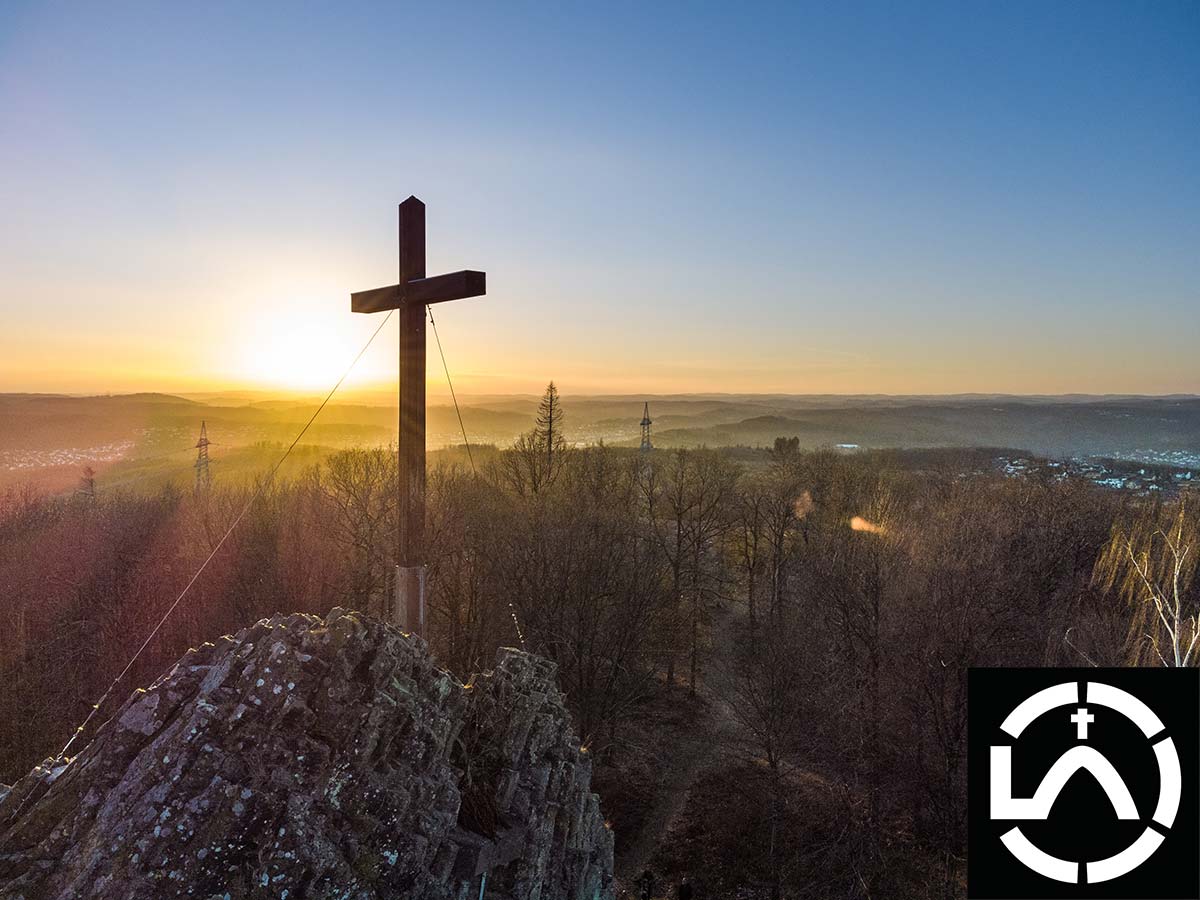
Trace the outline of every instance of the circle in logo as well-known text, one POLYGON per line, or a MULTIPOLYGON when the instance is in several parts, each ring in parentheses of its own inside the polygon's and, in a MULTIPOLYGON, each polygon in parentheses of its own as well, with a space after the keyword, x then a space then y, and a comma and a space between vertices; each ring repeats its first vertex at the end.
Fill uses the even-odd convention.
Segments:
POLYGON ((1012 746, 991 744, 989 773, 990 817, 994 820, 1045 820, 1061 791, 1076 772, 1086 770, 1094 777, 1110 801, 1119 820, 1138 820, 1140 816, 1133 798, 1123 778, 1107 757, 1089 743, 1089 727, 1095 719, 1087 706, 1108 708, 1130 720, 1151 744, 1158 765, 1159 792, 1153 816, 1138 838, 1118 853, 1103 859, 1084 863, 1062 859, 1039 849, 1016 825, 999 837, 1009 852, 1026 867, 1047 878, 1066 883, 1097 883, 1119 878, 1140 866, 1160 847, 1178 812, 1182 793, 1182 776, 1178 752, 1161 719, 1139 697, 1108 684, 1086 681, 1086 703, 1081 701, 1079 682, 1062 682, 1034 693, 1015 707, 999 727, 1016 741, 1032 722, 1053 710, 1066 706, 1077 706, 1070 718, 1080 743, 1063 753, 1047 772, 1031 797, 1012 796, 1012 746))

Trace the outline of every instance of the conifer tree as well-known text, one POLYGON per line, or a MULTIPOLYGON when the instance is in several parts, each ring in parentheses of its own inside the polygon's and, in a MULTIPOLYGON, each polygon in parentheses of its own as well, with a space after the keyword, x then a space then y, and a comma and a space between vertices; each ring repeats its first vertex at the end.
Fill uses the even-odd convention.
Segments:
POLYGON ((557 387, 554 382, 550 381, 539 404, 535 432, 538 444, 545 448, 546 458, 548 469, 553 467, 555 453, 566 447, 562 431, 563 413, 557 387))

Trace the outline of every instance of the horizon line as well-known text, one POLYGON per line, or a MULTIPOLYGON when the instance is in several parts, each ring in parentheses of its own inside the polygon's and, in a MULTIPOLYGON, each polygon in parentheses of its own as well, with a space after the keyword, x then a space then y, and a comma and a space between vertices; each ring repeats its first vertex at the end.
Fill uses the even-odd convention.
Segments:
MULTIPOLYGON (((978 398, 1047 399, 1080 398, 1091 399, 1200 400, 1200 394, 1186 391, 1155 394, 1134 392, 1035 392, 1025 393, 1005 391, 913 392, 816 392, 812 393, 775 391, 616 392, 562 392, 563 397, 594 399, 642 398, 650 400, 717 398, 928 399, 978 398)), ((306 391, 232 388, 228 389, 175 391, 159 390, 91 392, 56 391, 0 391, 0 398, 28 397, 33 398, 96 399, 130 398, 151 396, 168 397, 195 402, 195 398, 207 397, 213 399, 257 396, 264 398, 304 401, 323 398, 322 394, 306 391)), ((536 399, 541 398, 541 393, 520 391, 508 392, 459 392, 458 397, 536 399)), ((383 388, 354 388, 343 393, 349 397, 393 392, 383 388)), ((449 391, 435 391, 433 395, 444 394, 449 400, 449 391)))

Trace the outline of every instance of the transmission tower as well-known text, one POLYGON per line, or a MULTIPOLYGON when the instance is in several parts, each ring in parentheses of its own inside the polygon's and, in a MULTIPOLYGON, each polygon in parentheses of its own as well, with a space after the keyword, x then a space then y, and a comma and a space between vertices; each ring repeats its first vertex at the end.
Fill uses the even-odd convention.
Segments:
POLYGON ((644 415, 641 424, 641 436, 640 451, 645 452, 653 450, 651 439, 651 429, 652 421, 649 415, 647 400, 644 407, 644 415))
POLYGON ((84 497, 89 500, 94 500, 96 495, 95 472, 90 466, 85 466, 77 489, 76 494, 84 497))
POLYGON ((206 422, 202 421, 201 432, 196 446, 198 453, 195 465, 195 487, 197 491, 208 488, 211 484, 211 477, 208 448, 211 443, 207 437, 206 428, 206 422))

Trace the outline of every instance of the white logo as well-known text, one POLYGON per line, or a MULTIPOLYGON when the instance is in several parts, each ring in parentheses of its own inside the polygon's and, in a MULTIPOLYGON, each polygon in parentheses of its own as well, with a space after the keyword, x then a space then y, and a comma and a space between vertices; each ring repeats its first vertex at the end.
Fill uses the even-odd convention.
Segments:
MULTIPOLYGON (((1079 769, 1085 769, 1099 782, 1120 820, 1138 820, 1139 814, 1130 791, 1112 763, 1094 747, 1081 745, 1069 749, 1051 766, 1031 798, 1012 797, 1012 747, 990 746, 990 817, 994 820, 1045 820, 1064 785, 1079 769)), ((1161 735, 1165 727, 1159 717, 1136 696, 1107 684, 1088 682, 1086 686, 1087 705, 1111 708, 1133 722, 1147 739, 1159 736, 1152 745, 1159 768, 1159 796, 1152 820, 1167 831, 1175 820, 1183 790, 1179 756, 1171 737, 1161 735)), ((1058 858, 1039 849, 1015 826, 1000 837, 1005 846, 1023 865, 1048 878, 1065 883, 1079 883, 1081 866, 1086 884, 1108 881, 1132 871, 1148 859, 1165 839, 1162 833, 1149 825, 1130 846, 1108 858, 1083 864, 1058 858)), ((1079 683, 1067 682, 1041 690, 1020 703, 1005 720, 1000 728, 1015 739, 1035 720, 1049 711, 1065 706, 1077 706, 1070 719, 1076 726, 1078 739, 1085 742, 1094 716, 1079 700, 1079 683)))

